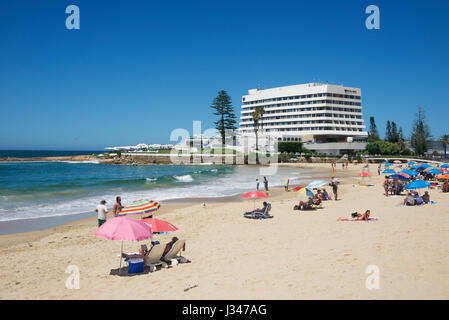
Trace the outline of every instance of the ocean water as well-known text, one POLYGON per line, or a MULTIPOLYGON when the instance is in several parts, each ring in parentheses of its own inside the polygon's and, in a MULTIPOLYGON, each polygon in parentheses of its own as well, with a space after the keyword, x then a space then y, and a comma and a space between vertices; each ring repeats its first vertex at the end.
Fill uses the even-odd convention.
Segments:
MULTIPOLYGON (((158 201, 173 199, 215 197, 231 196, 254 190, 256 178, 263 179, 258 166, 207 165, 104 165, 93 162, 0 162, 0 221, 59 216, 92 212, 101 200, 105 198, 108 207, 112 207, 116 196, 121 196, 123 205, 141 198, 148 198, 158 201)), ((290 184, 297 184, 311 179, 316 173, 295 168, 280 167, 275 175, 267 176, 271 186, 282 185, 286 178, 290 178, 290 184)))
POLYGON ((48 150, 0 150, 0 158, 21 158, 44 157, 54 157, 67 156, 86 155, 99 154, 105 151, 70 151, 48 150))

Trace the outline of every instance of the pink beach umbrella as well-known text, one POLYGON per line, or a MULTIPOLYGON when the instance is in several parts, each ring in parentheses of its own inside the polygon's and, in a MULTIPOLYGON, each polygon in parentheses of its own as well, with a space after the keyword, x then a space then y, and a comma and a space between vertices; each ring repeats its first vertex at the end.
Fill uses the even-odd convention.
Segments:
POLYGON ((152 228, 148 225, 140 221, 122 216, 123 217, 115 217, 108 220, 94 232, 94 235, 100 238, 111 240, 118 240, 122 241, 121 245, 120 262, 120 270, 121 270, 123 247, 123 241, 127 241, 136 242, 152 238, 152 228))

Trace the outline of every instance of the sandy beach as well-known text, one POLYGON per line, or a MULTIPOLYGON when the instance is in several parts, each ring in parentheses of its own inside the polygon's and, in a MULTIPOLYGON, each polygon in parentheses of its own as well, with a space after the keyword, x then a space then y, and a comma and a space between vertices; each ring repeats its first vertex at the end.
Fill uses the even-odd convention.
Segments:
MULTIPOLYGON (((361 181, 355 176, 362 171, 362 165, 351 165, 345 171, 337 164, 336 174, 340 179, 339 196, 341 200, 324 202, 323 208, 313 211, 294 211, 293 206, 306 197, 295 192, 285 192, 282 187, 270 191, 268 200, 272 205, 273 219, 253 220, 243 218, 242 213, 253 208, 252 201, 230 199, 221 203, 207 203, 205 207, 197 203, 164 205, 155 215, 176 225, 180 229, 171 235, 154 235, 154 239, 164 242, 175 236, 186 240, 186 251, 181 254, 192 262, 133 276, 119 276, 109 274, 119 266, 120 242, 103 240, 93 236, 96 226, 96 216, 45 230, 0 236, 0 271, 0 299, 135 299, 137 292, 140 299, 449 299, 449 194, 444 194, 439 190, 430 190, 431 199, 437 203, 418 207, 402 207, 403 196, 385 198, 382 186, 384 175, 377 176, 377 165, 371 164, 369 169, 373 176, 365 180, 374 187, 353 187, 361 181), (351 212, 371 209, 371 217, 378 217, 379 221, 361 222, 337 222, 338 217, 350 217, 351 212), (66 289, 67 268, 71 265, 78 266, 80 273, 80 289, 66 289), (365 283, 370 274, 366 273, 367 266, 376 266, 380 273, 380 289, 368 289, 365 283)), ((289 164, 292 166, 322 168, 331 172, 330 164, 289 164)), ((124 243, 125 252, 136 252, 140 243, 124 243)), ((261 207, 262 199, 256 204, 261 207)))

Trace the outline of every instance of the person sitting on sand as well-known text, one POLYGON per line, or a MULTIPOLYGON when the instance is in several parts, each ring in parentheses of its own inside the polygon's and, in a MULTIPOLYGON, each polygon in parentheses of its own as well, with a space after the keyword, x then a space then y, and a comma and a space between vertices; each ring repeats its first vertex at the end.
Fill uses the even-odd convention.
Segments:
POLYGON ((310 196, 307 202, 300 201, 299 205, 299 209, 302 210, 309 210, 313 209, 314 201, 315 200, 311 197, 310 196))
POLYGON ((353 213, 352 216, 354 218, 356 218, 356 220, 369 220, 370 214, 370 210, 366 210, 366 212, 362 214, 357 212, 353 213))
POLYGON ((429 203, 430 201, 430 196, 428 192, 429 191, 425 191, 425 192, 422 197, 423 200, 425 204, 429 203))
POLYGON ((415 199, 410 192, 409 192, 407 196, 404 200, 404 203, 402 204, 409 206, 414 206, 416 204, 415 199))

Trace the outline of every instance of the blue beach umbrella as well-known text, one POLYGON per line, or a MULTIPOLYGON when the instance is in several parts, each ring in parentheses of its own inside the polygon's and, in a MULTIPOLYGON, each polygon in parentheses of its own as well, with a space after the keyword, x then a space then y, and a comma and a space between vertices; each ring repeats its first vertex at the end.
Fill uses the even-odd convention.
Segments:
POLYGON ((387 178, 392 179, 410 180, 410 179, 402 175, 396 174, 392 174, 394 175, 387 176, 387 178))
POLYGON ((433 168, 427 171, 425 171, 426 173, 433 174, 441 174, 444 172, 436 168, 433 168))
POLYGON ((413 169, 417 169, 421 166, 417 165, 414 165, 410 168, 413 169))
POLYGON ((422 163, 420 167, 422 167, 426 169, 429 168, 433 167, 432 166, 426 163, 423 163, 423 165, 422 163))
POLYGON ((427 188, 432 185, 430 183, 423 180, 416 180, 403 187, 406 189, 414 189, 427 188))
POLYGON ((414 170, 404 169, 405 170, 401 170, 400 173, 404 173, 410 175, 410 176, 414 176, 418 175, 418 172, 414 170))
POLYGON ((443 168, 449 168, 449 164, 444 164, 439 167, 443 168))
POLYGON ((410 162, 409 161, 408 165, 411 166, 416 164, 416 162, 414 161, 410 162))
POLYGON ((394 165, 391 163, 385 163, 384 165, 387 167, 388 166, 394 165))
POLYGON ((392 169, 387 169, 385 170, 381 173, 388 174, 392 174, 396 173, 396 171, 392 169))

